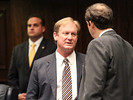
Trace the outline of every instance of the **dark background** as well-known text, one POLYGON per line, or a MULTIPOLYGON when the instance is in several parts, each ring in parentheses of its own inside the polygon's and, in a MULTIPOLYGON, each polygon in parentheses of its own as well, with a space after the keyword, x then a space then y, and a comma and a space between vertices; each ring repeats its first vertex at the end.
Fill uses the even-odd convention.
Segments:
POLYGON ((68 17, 69 16, 80 22, 81 26, 81 30, 79 34, 79 39, 77 45, 76 50, 83 53, 86 53, 87 46, 88 44, 92 39, 88 32, 86 24, 84 19, 84 15, 86 8, 92 4, 97 2, 101 2, 105 3, 111 7, 113 9, 114 13, 114 17, 113 22, 114 28, 118 34, 122 36, 122 37, 133 45, 133 36, 132 32, 133 28, 133 0, 0 0, 0 83, 7 83, 7 75, 11 57, 13 47, 16 45, 21 43, 27 40, 26 24, 27 16, 33 13, 40 13, 44 16, 46 24, 47 29, 45 33, 45 37, 51 40, 53 40, 53 35, 52 37, 53 30, 53 26, 56 21, 64 17, 68 17))

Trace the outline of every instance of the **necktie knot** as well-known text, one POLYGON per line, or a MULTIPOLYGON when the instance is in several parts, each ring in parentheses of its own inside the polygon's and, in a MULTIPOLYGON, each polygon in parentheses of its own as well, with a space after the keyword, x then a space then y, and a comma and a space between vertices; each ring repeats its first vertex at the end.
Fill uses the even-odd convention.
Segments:
POLYGON ((35 48, 36 45, 34 43, 31 45, 33 49, 34 48, 35 48))
POLYGON ((68 64, 69 62, 69 61, 66 57, 63 61, 63 63, 68 64))

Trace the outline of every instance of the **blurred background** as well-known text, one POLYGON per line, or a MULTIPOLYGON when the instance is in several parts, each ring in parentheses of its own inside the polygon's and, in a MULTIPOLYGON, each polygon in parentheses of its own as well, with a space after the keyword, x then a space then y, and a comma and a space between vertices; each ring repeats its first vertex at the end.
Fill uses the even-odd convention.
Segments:
POLYGON ((114 14, 114 17, 113 22, 114 28, 118 34, 133 45, 133 0, 0 0, 0 83, 7 83, 7 75, 11 57, 13 47, 18 44, 22 43, 28 39, 27 34, 26 26, 27 18, 30 14, 34 13, 38 13, 42 14, 45 20, 46 24, 46 28, 45 37, 48 39, 53 40, 53 27, 55 22, 62 18, 70 16, 76 20, 78 20, 81 26, 81 30, 79 34, 79 39, 76 48, 77 51, 84 53, 86 53, 87 46, 88 44, 92 39, 92 38, 89 34, 84 17, 84 15, 86 8, 94 3, 101 2, 105 3, 110 6, 113 10, 114 14))

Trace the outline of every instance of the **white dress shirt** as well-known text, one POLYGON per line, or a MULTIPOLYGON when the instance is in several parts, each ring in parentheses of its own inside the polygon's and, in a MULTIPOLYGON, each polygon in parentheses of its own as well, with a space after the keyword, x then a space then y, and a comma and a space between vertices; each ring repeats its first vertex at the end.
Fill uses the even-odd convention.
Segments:
MULTIPOLYGON (((65 66, 64 62, 63 64, 64 57, 62 56, 56 51, 56 62, 57 76, 57 100, 62 100, 62 78, 63 70, 65 66)), ((66 58, 68 59, 70 63, 69 64, 71 72, 72 78, 72 98, 73 96, 72 100, 74 100, 77 96, 77 69, 76 65, 77 67, 76 62, 76 55, 74 50, 73 53, 66 58)))
POLYGON ((38 49, 42 40, 43 40, 43 37, 42 37, 35 42, 32 42, 30 38, 29 39, 29 54, 32 47, 32 44, 34 43, 35 45, 35 51, 36 53, 38 49))

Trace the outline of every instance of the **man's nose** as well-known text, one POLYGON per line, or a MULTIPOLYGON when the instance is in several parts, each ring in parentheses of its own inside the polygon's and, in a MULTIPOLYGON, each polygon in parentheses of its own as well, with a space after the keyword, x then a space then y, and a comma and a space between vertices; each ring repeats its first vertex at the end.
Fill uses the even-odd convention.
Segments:
POLYGON ((68 34, 68 38, 71 39, 72 38, 72 34, 70 34, 72 33, 68 34))
POLYGON ((34 27, 35 26, 31 25, 30 29, 34 29, 34 27))

